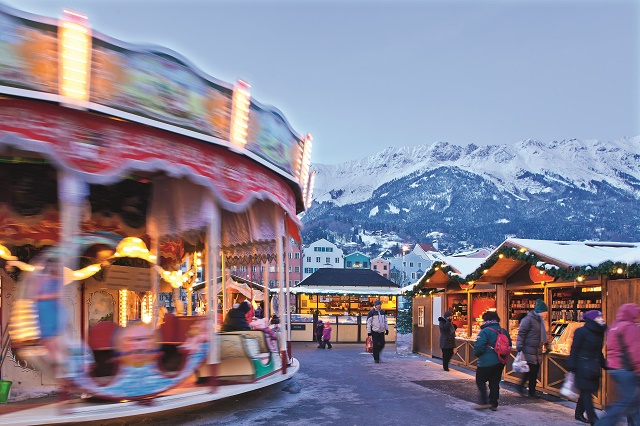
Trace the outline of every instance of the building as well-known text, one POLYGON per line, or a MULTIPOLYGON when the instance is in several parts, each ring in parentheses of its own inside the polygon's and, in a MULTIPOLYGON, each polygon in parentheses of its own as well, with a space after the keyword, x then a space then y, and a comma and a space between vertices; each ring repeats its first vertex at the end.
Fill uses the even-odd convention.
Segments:
POLYGON ((344 257, 344 269, 371 269, 371 263, 370 258, 362 253, 358 252, 354 252, 344 257))
POLYGON ((377 258, 371 261, 371 269, 386 278, 390 280, 390 274, 391 270, 390 266, 390 262, 381 258, 377 258))
MULTIPOLYGON (((279 271, 276 267, 275 261, 271 261, 265 266, 264 264, 256 265, 245 265, 233 266, 230 273, 247 280, 263 284, 265 281, 265 273, 269 287, 276 289, 279 285, 278 275, 279 271)), ((293 242, 292 242, 286 251, 286 255, 288 259, 288 283, 290 287, 297 285, 302 279, 302 248, 293 242)), ((287 279, 285 270, 285 280, 287 279)))
POLYGON ((304 279, 320 268, 343 268, 344 264, 344 255, 343 250, 339 248, 334 244, 325 239, 319 239, 303 249, 303 254, 302 265, 303 269, 302 278, 304 279))
POLYGON ((424 258, 413 251, 403 256, 399 256, 390 260, 390 266, 391 270, 390 279, 398 283, 403 286, 416 281, 423 275, 425 270, 429 268, 433 262, 424 258))

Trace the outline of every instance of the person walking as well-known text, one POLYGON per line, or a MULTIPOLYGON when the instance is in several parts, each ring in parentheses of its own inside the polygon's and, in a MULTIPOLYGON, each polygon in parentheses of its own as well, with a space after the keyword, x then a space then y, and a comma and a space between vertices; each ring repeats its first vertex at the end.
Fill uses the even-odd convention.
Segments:
POLYGON ((452 314, 450 311, 446 311, 443 316, 438 318, 440 333, 440 347, 442 352, 443 366, 443 371, 449 371, 449 363, 453 355, 455 346, 455 333, 457 326, 452 321, 452 314))
POLYGON ((497 313, 492 311, 487 311, 482 316, 483 322, 481 326, 481 330, 474 345, 474 355, 477 356, 476 384, 479 391, 480 399, 480 403, 472 408, 477 409, 484 409, 489 408, 493 411, 497 411, 499 396, 500 382, 505 364, 501 362, 495 350, 494 350, 499 334, 503 334, 508 338, 510 347, 512 343, 508 332, 499 325, 500 319, 497 313), (489 395, 487 395, 487 381, 489 386, 489 395))
POLYGON ((580 392, 575 411, 575 420, 594 425, 598 419, 593 405, 592 394, 596 392, 600 386, 601 371, 605 366, 605 361, 602 351, 606 326, 602 313, 597 310, 589 310, 582 316, 586 323, 575 331, 569 357, 567 362, 568 370, 575 373, 575 386, 580 392), (586 410, 587 417, 583 416, 586 410))
POLYGON ((381 301, 377 299, 374 303, 374 308, 370 310, 367 316, 367 335, 372 337, 374 363, 380 363, 380 354, 385 345, 385 335, 388 335, 388 324, 385 311, 381 309, 381 301))
POLYGON ((322 348, 323 334, 324 330, 324 326, 323 321, 319 319, 317 322, 315 332, 316 337, 318 344, 317 348, 322 348))
POLYGON ((607 351, 607 365, 610 376, 614 382, 616 393, 619 398, 614 404, 607 408, 602 418, 596 422, 596 426, 614 426, 622 417, 626 416, 628 426, 640 426, 640 324, 640 306, 633 303, 622 304, 619 309, 614 322, 609 329, 606 337, 607 351))
POLYGON ((529 367, 529 372, 525 373, 518 387, 518 391, 522 396, 526 396, 525 389, 525 384, 528 380, 528 396, 534 398, 541 398, 536 392, 536 384, 538 375, 542 362, 543 346, 548 345, 548 336, 546 324, 548 308, 542 299, 537 299, 533 310, 528 313, 522 320, 519 327, 517 336, 516 345, 517 351, 523 353, 529 367))
POLYGON ((332 346, 330 342, 331 336, 331 332, 332 328, 330 322, 326 321, 324 325, 322 336, 322 346, 323 350, 327 345, 327 349, 332 349, 332 346))

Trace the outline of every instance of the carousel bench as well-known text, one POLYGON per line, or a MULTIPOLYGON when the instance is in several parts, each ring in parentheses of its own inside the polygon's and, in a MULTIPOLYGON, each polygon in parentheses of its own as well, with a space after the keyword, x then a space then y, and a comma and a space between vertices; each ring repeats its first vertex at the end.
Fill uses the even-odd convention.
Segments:
POLYGON ((266 334, 263 331, 257 330, 225 332, 218 333, 220 348, 220 363, 217 368, 216 375, 218 379, 223 381, 246 382, 253 381, 273 371, 277 355, 270 352, 266 334))

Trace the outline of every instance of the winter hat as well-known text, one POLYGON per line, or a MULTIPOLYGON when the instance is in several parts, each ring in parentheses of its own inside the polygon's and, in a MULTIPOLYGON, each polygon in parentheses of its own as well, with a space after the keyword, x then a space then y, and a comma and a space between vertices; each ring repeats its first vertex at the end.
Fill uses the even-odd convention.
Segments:
POLYGON ((498 315, 495 311, 487 311, 482 315, 482 319, 485 321, 492 321, 490 320, 498 321, 499 323, 500 319, 498 315))
POLYGON ((322 320, 318 320, 317 322, 318 324, 322 324, 324 322, 322 320))
POLYGON ((597 317, 602 316, 602 312, 598 310, 590 310, 586 312, 585 312, 583 316, 584 319, 595 320, 597 317))
POLYGON ((548 311, 548 307, 547 306, 542 299, 537 299, 536 302, 534 310, 535 312, 539 313, 548 311))
POLYGON ((445 313, 444 311, 443 317, 446 318, 447 318, 452 316, 452 312, 450 311, 446 311, 445 313))
POLYGON ((379 305, 380 305, 383 303, 379 300, 375 300, 374 302, 374 306, 379 305))

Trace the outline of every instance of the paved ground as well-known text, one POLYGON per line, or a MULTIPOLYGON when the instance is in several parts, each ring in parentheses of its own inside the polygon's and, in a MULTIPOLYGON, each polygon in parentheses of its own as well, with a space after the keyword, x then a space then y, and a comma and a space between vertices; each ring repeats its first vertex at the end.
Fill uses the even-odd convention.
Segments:
POLYGON ((334 344, 332 351, 317 349, 314 343, 293 343, 294 356, 301 361, 301 371, 290 380, 266 389, 192 409, 157 417, 132 419, 113 423, 103 422, 104 425, 128 425, 151 424, 159 426, 178 425, 379 425, 449 425, 453 426, 506 425, 573 425, 581 425, 572 418, 575 404, 551 397, 541 400, 522 398, 514 393, 512 385, 503 383, 499 411, 476 411, 471 408, 477 397, 473 378, 467 370, 444 372, 438 360, 416 355, 397 355, 394 345, 389 345, 383 354, 381 364, 374 364, 371 355, 364 352, 364 345, 334 344))

